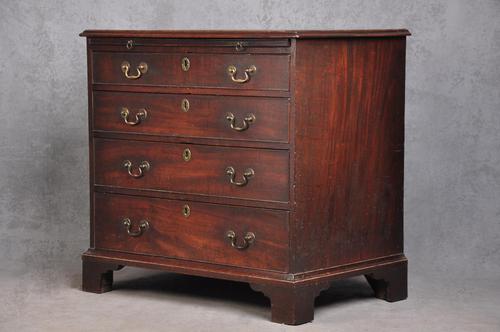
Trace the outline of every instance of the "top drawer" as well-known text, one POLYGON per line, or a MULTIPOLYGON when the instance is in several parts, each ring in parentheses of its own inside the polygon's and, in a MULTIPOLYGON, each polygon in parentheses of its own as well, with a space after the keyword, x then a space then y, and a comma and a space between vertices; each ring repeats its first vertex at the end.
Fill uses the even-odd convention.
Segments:
POLYGON ((221 88, 289 91, 289 68, 290 56, 285 54, 245 54, 155 53, 115 52, 103 52, 93 51, 92 56, 93 83, 167 86, 221 88))

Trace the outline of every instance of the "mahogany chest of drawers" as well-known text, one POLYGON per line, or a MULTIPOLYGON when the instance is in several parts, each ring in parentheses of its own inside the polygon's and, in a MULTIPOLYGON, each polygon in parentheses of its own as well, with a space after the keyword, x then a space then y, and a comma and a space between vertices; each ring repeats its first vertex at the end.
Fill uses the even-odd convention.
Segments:
POLYGON ((87 37, 89 112, 91 213, 89 250, 83 254, 83 290, 100 293, 111 290, 113 271, 125 266, 137 266, 188 274, 247 282, 270 299, 273 322, 300 324, 313 320, 314 298, 335 279, 364 274, 378 297, 392 302, 406 298, 407 261, 403 253, 403 177, 405 49, 407 30, 339 31, 120 31, 87 30, 80 35, 87 37))

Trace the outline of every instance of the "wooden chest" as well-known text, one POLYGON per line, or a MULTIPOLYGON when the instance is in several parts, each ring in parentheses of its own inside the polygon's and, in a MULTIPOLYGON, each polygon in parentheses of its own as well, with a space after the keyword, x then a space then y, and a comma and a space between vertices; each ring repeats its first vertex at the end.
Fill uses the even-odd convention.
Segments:
POLYGON ((270 298, 273 322, 300 324, 313 320, 314 298, 335 279, 365 274, 377 297, 390 301, 405 299, 407 294, 407 260, 403 253, 403 186, 405 46, 408 30, 348 31, 109 31, 87 30, 80 35, 87 37, 91 213, 89 250, 83 254, 83 290, 100 293, 111 290, 113 271, 125 266, 137 266, 188 274, 247 282, 270 298))

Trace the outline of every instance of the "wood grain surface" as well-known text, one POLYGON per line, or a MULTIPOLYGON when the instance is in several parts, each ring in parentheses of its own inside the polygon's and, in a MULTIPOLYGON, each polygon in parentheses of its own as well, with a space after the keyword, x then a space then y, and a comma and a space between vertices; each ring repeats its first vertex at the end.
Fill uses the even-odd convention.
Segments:
POLYGON ((241 89, 274 90, 289 91, 289 55, 217 54, 161 53, 109 52, 93 52, 93 83, 111 83, 115 84, 201 87, 211 87, 241 89), (136 68, 141 63, 148 64, 148 69, 139 79, 127 79, 121 69, 121 65, 126 60, 130 65, 130 75, 137 74, 136 68), (240 79, 245 77, 244 70, 254 65, 257 69, 250 77, 247 83, 239 83, 233 82, 227 70, 230 65, 237 67, 235 78, 240 79), (181 63, 186 56, 190 62, 190 68, 186 71, 182 70, 181 63))
POLYGON ((189 193, 260 200, 287 202, 289 197, 289 151, 260 149, 218 147, 188 144, 154 143, 121 140, 95 139, 95 184, 128 188, 148 189, 184 193, 189 193), (247 186, 237 186, 230 183, 230 177, 226 174, 226 170, 231 165, 236 172, 235 181, 242 182, 245 170, 250 168, 254 170, 254 175, 248 179, 247 186), (131 169, 134 174, 138 172, 138 165, 143 161, 147 161, 152 167, 140 178, 134 178, 128 174, 128 170, 123 166, 124 160, 130 160, 133 164, 131 169), (185 149, 189 149, 191 153, 191 160, 184 162, 183 155, 185 149))
POLYGON ((162 94, 95 91, 93 100, 94 118, 94 129, 103 131, 179 137, 210 138, 245 141, 288 142, 289 110, 289 100, 285 98, 280 98, 216 96, 206 96, 182 94, 162 94), (140 118, 140 123, 136 125, 127 125, 120 114, 124 106, 129 110, 128 121, 136 121, 136 114, 145 108, 147 114, 146 118, 140 118), (241 131, 237 131, 231 128, 231 123, 226 119, 228 112, 234 115, 236 127, 243 127, 245 118, 252 114, 256 120, 248 124, 248 129, 241 131), (189 107, 186 112, 181 107, 183 100, 187 101, 189 107))
POLYGON ((228 206, 186 201, 159 199, 99 193, 95 195, 96 220, 95 224, 96 236, 96 248, 151 255, 185 259, 252 268, 287 271, 288 265, 288 211, 228 206), (234 249, 226 237, 227 231, 235 231, 238 246, 244 244, 243 238, 247 232, 254 232, 255 241, 245 250, 234 249), (140 220, 148 220, 149 228, 141 235, 136 237, 130 236, 122 222, 125 217, 132 221, 131 231, 137 231, 140 220), (186 204, 191 208, 189 216, 184 216, 183 209, 186 204))

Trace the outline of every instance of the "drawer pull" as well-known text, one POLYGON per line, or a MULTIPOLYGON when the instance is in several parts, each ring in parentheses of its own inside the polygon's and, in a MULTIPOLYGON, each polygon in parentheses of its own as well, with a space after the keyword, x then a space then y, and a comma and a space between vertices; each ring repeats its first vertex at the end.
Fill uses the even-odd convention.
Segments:
POLYGON ((129 235, 133 237, 137 237, 142 235, 145 231, 149 229, 149 222, 146 220, 142 220, 139 222, 138 229, 137 231, 133 231, 131 230, 132 226, 131 227, 132 221, 128 218, 126 218, 122 220, 123 225, 126 227, 127 233, 129 235))
POLYGON ((123 167, 127 168, 128 173, 131 177, 135 178, 139 178, 143 176, 145 171, 149 171, 150 167, 151 167, 149 162, 147 161, 142 161, 137 168, 137 170, 135 173, 132 169, 133 165, 131 161, 126 159, 123 163, 123 167))
POLYGON ((237 237, 234 231, 230 230, 226 233, 226 237, 230 240, 231 246, 239 250, 244 250, 248 248, 255 240, 255 234, 252 232, 247 232, 244 237, 243 240, 243 244, 238 244, 237 237))
POLYGON ((134 75, 130 75, 129 73, 130 67, 130 63, 126 61, 123 61, 121 65, 121 69, 127 79, 137 79, 139 78, 148 71, 148 67, 147 63, 143 62, 141 62, 136 68, 136 72, 138 72, 134 75))
POLYGON ((121 116, 125 123, 125 124, 133 126, 137 125, 147 118, 147 113, 146 109, 139 109, 137 113, 135 115, 135 121, 132 121, 128 120, 128 119, 130 112, 127 107, 123 107, 121 111, 121 116))
POLYGON ((245 44, 242 42, 237 42, 235 45, 235 50, 238 51, 243 51, 245 48, 245 44))
POLYGON ((255 115, 253 114, 249 114, 244 118, 242 122, 242 126, 237 126, 236 124, 236 120, 234 114, 230 112, 229 111, 226 115, 226 120, 228 120, 230 124, 231 129, 233 129, 240 132, 248 129, 251 123, 253 123, 256 119, 255 115))
POLYGON ((245 77, 243 78, 236 78, 237 74, 237 68, 233 65, 231 65, 227 67, 227 71, 233 82, 240 83, 245 83, 249 81, 251 76, 251 75, 255 73, 257 69, 255 65, 253 65, 245 69, 244 73, 245 77))
POLYGON ((226 168, 226 175, 228 175, 230 179, 230 183, 237 186, 244 186, 248 184, 249 178, 253 177, 255 174, 254 170, 251 168, 246 169, 243 174, 243 181, 239 182, 235 181, 236 173, 235 169, 231 166, 230 166, 226 168))

